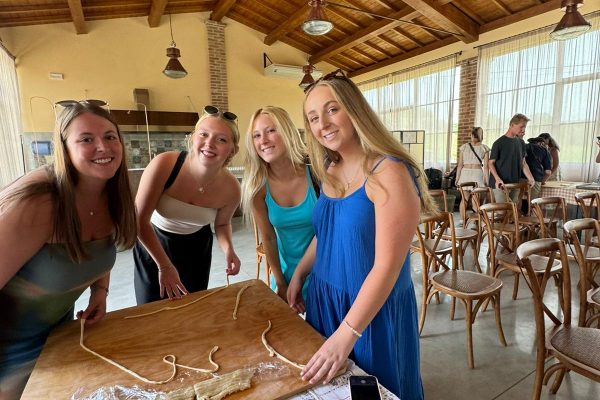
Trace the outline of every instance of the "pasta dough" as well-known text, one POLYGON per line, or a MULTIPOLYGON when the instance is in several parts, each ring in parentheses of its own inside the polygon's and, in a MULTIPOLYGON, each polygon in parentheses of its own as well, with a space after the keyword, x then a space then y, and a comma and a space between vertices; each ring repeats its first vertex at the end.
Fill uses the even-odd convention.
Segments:
POLYGON ((251 379, 255 372, 256 368, 242 368, 226 374, 204 381, 198 383, 193 386, 198 400, 220 400, 229 395, 230 394, 245 390, 251 387, 251 379))
POLYGON ((271 357, 275 356, 285 362, 299 369, 304 369, 305 365, 297 363, 288 359, 279 353, 267 342, 266 335, 272 327, 271 321, 268 319, 268 326, 262 334, 262 342, 271 357))

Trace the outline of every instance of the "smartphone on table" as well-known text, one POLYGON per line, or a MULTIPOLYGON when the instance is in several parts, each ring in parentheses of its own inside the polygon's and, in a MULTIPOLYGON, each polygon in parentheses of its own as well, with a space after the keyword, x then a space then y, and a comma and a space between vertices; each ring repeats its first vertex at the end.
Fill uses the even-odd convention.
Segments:
POLYGON ((349 381, 351 396, 351 400, 380 400, 382 399, 377 378, 374 376, 367 375, 365 376, 350 376, 349 381))

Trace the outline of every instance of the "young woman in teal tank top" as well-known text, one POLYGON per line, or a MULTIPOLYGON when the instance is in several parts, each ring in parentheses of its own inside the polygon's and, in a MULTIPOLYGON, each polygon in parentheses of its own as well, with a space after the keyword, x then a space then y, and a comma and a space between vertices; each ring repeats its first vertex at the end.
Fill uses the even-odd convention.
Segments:
POLYGON ((242 206, 247 216, 254 221, 260 231, 267 261, 272 273, 271 284, 273 289, 282 299, 287 300, 287 287, 297 265, 313 238, 312 213, 317 197, 312 181, 309 166, 306 165, 306 150, 299 133, 285 109, 270 106, 259 109, 252 116, 246 137, 246 148, 247 154, 243 182, 242 206))

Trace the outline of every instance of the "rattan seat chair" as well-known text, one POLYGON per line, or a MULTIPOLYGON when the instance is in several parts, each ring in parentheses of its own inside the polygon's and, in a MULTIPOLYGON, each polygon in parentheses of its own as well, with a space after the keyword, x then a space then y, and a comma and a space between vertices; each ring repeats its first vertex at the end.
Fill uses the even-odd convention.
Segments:
POLYGON ((518 190, 518 200, 516 204, 519 215, 519 225, 522 231, 526 233, 527 240, 535 238, 540 224, 537 217, 535 215, 531 215, 531 188, 527 182, 522 182, 518 183, 510 183, 504 184, 502 188, 508 201, 513 201, 509 195, 511 190, 518 190), (523 212, 521 207, 524 202, 527 206, 526 212, 523 212))
POLYGON ((459 208, 460 213, 463 227, 467 228, 467 221, 471 218, 475 217, 477 213, 474 209, 471 199, 471 192, 479 185, 475 182, 464 182, 457 185, 457 189, 459 190, 461 196, 461 200, 459 208))
POLYGON ((559 224, 563 224, 567 220, 566 215, 566 204, 564 198, 560 197, 543 197, 534 199, 531 202, 535 216, 537 217, 539 229, 537 236, 541 238, 558 237, 559 232, 557 228, 559 224))
POLYGON ((592 218, 584 218, 569 221, 564 225, 565 237, 568 241, 568 245, 580 269, 580 277, 578 285, 579 293, 579 307, 578 326, 592 326, 595 320, 600 328, 600 283, 595 279, 600 269, 600 249, 592 245, 591 239, 600 235, 600 222, 592 218))
MULTIPOLYGON (((446 262, 438 256, 437 245, 443 241, 442 237, 433 233, 450 231, 452 237, 454 233, 454 225, 452 215, 447 212, 423 216, 421 222, 426 228, 422 231, 418 228, 416 233, 420 244, 420 251, 422 263, 423 290, 419 328, 419 332, 422 332, 425 321, 427 306, 435 294, 443 293, 452 297, 452 303, 450 311, 450 318, 454 320, 455 302, 457 298, 465 305, 465 316, 467 339, 467 360, 469 368, 474 368, 474 363, 472 337, 472 326, 478 311, 483 302, 491 300, 495 310, 496 324, 500 342, 506 347, 506 342, 501 324, 500 303, 500 296, 502 285, 502 281, 484 274, 457 269, 457 253, 455 245, 452 246, 452 266, 448 266, 446 262), (433 245, 428 244, 433 240, 433 245)), ((451 239, 452 244, 457 243, 451 239)))
POLYGON ((546 385, 553 374, 558 372, 551 388, 551 393, 557 393, 566 371, 573 371, 600 383, 600 329, 581 327, 575 327, 571 325, 571 288, 569 263, 565 253, 565 243, 557 238, 546 238, 529 241, 517 247, 517 253, 526 281, 531 289, 533 296, 534 310, 536 325, 536 372, 532 396, 532 400, 540 400, 542 385, 546 385), (563 300, 562 307, 562 313, 553 313, 550 306, 544 302, 544 297, 547 287, 547 283, 550 278, 554 260, 558 260, 561 264, 564 278, 558 288, 563 300), (530 260, 533 255, 543 255, 548 257, 548 263, 544 274, 540 277, 531 265, 530 260), (546 360, 553 357, 558 361, 546 368, 546 360), (550 320, 551 327, 546 328, 546 317, 550 320))

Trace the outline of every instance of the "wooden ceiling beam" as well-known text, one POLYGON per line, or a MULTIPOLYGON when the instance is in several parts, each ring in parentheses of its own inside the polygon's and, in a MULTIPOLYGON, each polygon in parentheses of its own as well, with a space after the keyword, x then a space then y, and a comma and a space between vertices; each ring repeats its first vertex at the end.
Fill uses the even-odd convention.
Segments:
POLYGON ((492 3, 503 12, 507 15, 511 15, 512 13, 511 11, 502 1, 498 0, 491 0, 491 4, 492 3))
POLYGON ((379 35, 378 38, 389 44, 391 46, 397 49, 402 53, 406 52, 406 49, 405 49, 399 44, 395 42, 391 39, 383 35, 379 35))
POLYGON ((457 8, 470 18, 476 22, 478 23, 476 24, 482 25, 486 23, 486 21, 482 20, 473 10, 461 1, 455 0, 453 3, 457 8))
POLYGON ((77 34, 88 34, 85 23, 85 19, 81 2, 81 0, 68 0, 68 4, 75 29, 77 34))
POLYGON ((237 0, 219 0, 213 11, 210 15, 210 20, 215 21, 219 21, 229 12, 232 7, 236 4, 237 0))
POLYGON ((276 28, 267 34, 263 42, 267 45, 271 45, 282 38, 290 31, 294 29, 302 23, 308 15, 309 8, 308 1, 304 5, 283 22, 276 28))
POLYGON ((419 47, 423 47, 425 45, 415 37, 407 32, 403 30, 399 27, 394 27, 393 31, 405 38, 419 47))
MULTIPOLYGON (((369 47, 382 54, 387 58, 391 57, 394 55, 393 54, 376 44, 371 42, 372 41, 368 41, 364 42, 364 44, 369 47)), ((381 37, 377 37, 380 39, 381 39, 381 37)))
POLYGON ((369 60, 376 63, 380 61, 380 60, 364 51, 357 48, 354 48, 348 51, 352 51, 369 60))
POLYGON ((457 37, 465 43, 471 43, 477 41, 479 37, 479 26, 470 19, 451 3, 442 5, 432 0, 404 0, 402 1, 426 17, 446 30, 462 35, 457 37))
MULTIPOLYGON (((360 30, 353 34, 343 39, 335 44, 320 51, 310 57, 309 61, 313 64, 331 57, 357 45, 357 44, 362 43, 371 38, 379 35, 405 23, 398 21, 382 20, 372 23, 369 27, 360 30)), ((420 14, 409 7, 406 7, 401 10, 390 14, 389 17, 394 18, 410 20, 420 15, 420 14)))
POLYGON ((457 37, 450 36, 442 40, 437 41, 420 48, 415 49, 388 59, 382 61, 376 64, 371 65, 367 67, 352 71, 347 75, 350 77, 354 77, 369 72, 388 66, 393 64, 437 49, 454 43, 458 41, 457 37))
POLYGON ((148 16, 148 23, 151 28, 158 27, 160 24, 161 19, 164 14, 168 0, 153 0, 151 6, 150 12, 148 16))
POLYGON ((550 0, 546 2, 507 16, 490 22, 480 27, 480 32, 483 33, 491 31, 541 14, 559 9, 561 5, 561 0, 550 0))

